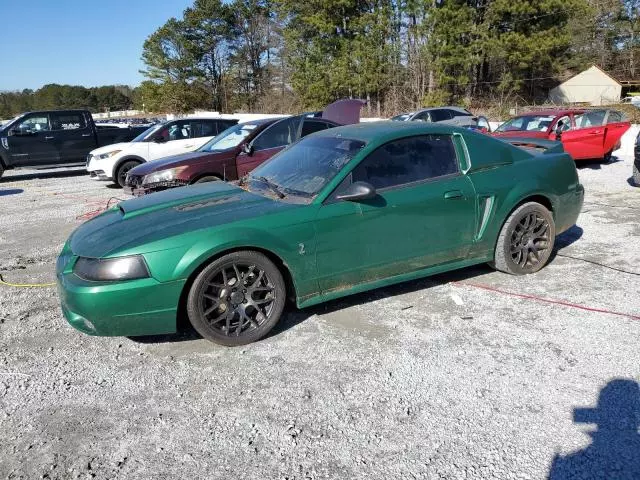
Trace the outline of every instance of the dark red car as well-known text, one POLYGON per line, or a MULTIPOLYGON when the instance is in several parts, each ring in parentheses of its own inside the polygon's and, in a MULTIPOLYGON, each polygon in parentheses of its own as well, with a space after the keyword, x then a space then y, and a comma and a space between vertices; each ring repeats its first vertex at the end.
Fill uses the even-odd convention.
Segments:
POLYGON ((244 176, 288 145, 309 134, 333 127, 359 122, 360 110, 365 101, 348 99, 335 102, 327 107, 323 112, 310 113, 288 117, 245 122, 229 128, 195 152, 168 157, 141 164, 130 171, 127 176, 124 191, 129 194, 138 195, 196 183, 222 180, 229 181, 236 180, 244 176))
POLYGON ((570 154, 575 160, 596 159, 603 159, 608 160, 615 149, 619 148, 621 137, 631 127, 630 122, 625 121, 621 112, 607 109, 554 109, 530 112, 515 117, 499 126, 492 135, 499 137, 535 138, 561 141, 566 152, 570 154))

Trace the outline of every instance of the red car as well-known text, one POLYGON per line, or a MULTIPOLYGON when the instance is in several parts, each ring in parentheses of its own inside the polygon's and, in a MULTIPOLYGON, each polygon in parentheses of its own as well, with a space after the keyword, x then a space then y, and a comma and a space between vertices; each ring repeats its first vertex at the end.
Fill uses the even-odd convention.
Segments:
POLYGON ((623 114, 619 111, 604 109, 569 109, 561 110, 542 110, 528 113, 517 116, 499 126, 492 135, 500 137, 537 138, 551 140, 560 140, 566 152, 570 154, 575 160, 596 159, 603 159, 608 161, 613 151, 619 147, 622 135, 630 128, 631 124, 623 119, 623 114))
POLYGON ((142 164, 129 171, 125 183, 124 191, 130 194, 139 195, 191 184, 221 180, 230 181, 239 179, 290 144, 309 134, 326 129, 359 122, 361 107, 367 103, 361 100, 348 99, 337 101, 330 105, 322 112, 310 113, 288 117, 245 122, 229 128, 211 140, 197 151, 163 158, 142 164))

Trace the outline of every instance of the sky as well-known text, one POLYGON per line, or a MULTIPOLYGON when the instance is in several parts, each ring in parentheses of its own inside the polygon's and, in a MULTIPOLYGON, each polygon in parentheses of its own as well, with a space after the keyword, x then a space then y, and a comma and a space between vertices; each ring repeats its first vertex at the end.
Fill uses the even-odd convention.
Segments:
POLYGON ((48 83, 93 86, 117 84, 138 85, 144 78, 138 71, 144 67, 140 59, 144 40, 171 17, 180 17, 185 8, 193 4, 193 0, 0 0, 0 42, 2 54, 0 58, 0 91, 29 89, 36 89, 48 83))

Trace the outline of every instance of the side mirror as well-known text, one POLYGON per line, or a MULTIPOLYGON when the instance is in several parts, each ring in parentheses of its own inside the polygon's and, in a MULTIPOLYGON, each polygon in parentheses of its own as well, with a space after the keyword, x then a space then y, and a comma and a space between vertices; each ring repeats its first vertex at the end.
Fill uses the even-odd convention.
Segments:
POLYGON ((250 156, 253 154, 254 150, 253 145, 250 143, 244 143, 242 147, 242 151, 246 154, 250 156))
POLYGON ((375 188, 370 184, 366 182, 354 182, 341 193, 335 197, 337 200, 354 201, 359 201, 366 200, 374 198, 377 194, 375 188))

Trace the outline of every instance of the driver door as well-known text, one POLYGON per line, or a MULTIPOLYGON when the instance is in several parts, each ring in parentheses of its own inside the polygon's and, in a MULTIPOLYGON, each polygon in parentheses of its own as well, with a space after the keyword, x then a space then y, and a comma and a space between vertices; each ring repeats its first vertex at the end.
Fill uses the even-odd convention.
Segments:
POLYGON ((24 117, 19 123, 12 127, 7 139, 8 145, 8 151, 11 158, 12 165, 17 166, 43 166, 59 163, 59 157, 55 142, 55 136, 51 129, 51 123, 48 113, 33 113, 24 117))
POLYGON ((194 142, 191 138, 191 124, 189 120, 177 120, 167 124, 156 133, 149 146, 149 160, 153 160, 182 153, 186 153, 192 151, 196 148, 194 142))
POLYGON ((474 227, 476 223, 475 191, 470 180, 461 172, 451 135, 420 135, 391 142, 376 149, 357 166, 322 206, 316 220, 318 282, 323 293, 347 289, 356 285, 416 271, 432 266, 465 258, 473 241, 474 227), (353 181, 364 181, 376 187, 377 196, 370 200, 354 202, 337 200, 336 196, 353 181))
POLYGON ((571 155, 574 159, 580 159, 601 158, 604 154, 604 146, 605 128, 603 124, 606 114, 606 110, 592 110, 573 116, 573 124, 571 129, 561 133, 561 138, 565 151, 571 155))
POLYGON ((250 152, 244 151, 240 152, 236 159, 238 178, 242 178, 258 166, 280 151, 288 145, 296 141, 300 138, 303 120, 303 116, 296 116, 280 120, 268 127, 255 138, 248 146, 250 152))

